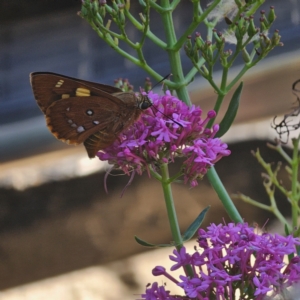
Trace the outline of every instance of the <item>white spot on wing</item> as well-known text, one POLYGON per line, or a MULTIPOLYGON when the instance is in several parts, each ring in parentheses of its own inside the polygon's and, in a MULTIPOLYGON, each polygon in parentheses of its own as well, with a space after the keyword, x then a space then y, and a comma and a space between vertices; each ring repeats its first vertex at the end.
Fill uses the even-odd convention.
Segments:
POLYGON ((83 126, 78 126, 77 131, 79 133, 80 133, 86 130, 85 129, 83 126))
POLYGON ((96 120, 94 121, 93 122, 94 125, 98 125, 100 122, 96 120))

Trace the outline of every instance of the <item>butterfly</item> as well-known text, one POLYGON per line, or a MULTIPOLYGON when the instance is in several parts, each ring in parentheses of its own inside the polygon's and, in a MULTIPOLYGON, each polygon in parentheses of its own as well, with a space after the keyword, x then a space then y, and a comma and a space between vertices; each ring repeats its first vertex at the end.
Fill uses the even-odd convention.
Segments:
POLYGON ((119 88, 107 85, 86 81, 54 73, 46 72, 34 72, 30 74, 30 81, 35 99, 45 116, 48 129, 58 139, 69 144, 76 145, 83 143, 89 157, 91 158, 95 157, 98 151, 109 146, 117 139, 120 134, 138 119, 142 111, 153 105, 147 96, 140 93, 128 92, 124 92, 119 88))

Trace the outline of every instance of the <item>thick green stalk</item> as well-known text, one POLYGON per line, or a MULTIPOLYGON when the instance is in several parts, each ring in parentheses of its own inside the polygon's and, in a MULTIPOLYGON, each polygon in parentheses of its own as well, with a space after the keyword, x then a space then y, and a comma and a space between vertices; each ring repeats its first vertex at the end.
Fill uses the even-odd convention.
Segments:
POLYGON ((169 175, 168 165, 163 163, 160 167, 161 173, 161 182, 163 190, 165 202, 167 210, 171 231, 174 242, 176 246, 177 247, 181 248, 183 244, 183 242, 178 222, 174 203, 169 175))
POLYGON ((171 6, 168 0, 162 0, 161 5, 165 10, 161 15, 166 36, 167 46, 166 52, 168 53, 171 70, 173 80, 177 85, 175 88, 178 98, 185 102, 189 106, 192 104, 188 93, 185 84, 185 80, 183 72, 182 67, 181 59, 179 50, 175 50, 174 47, 177 41, 173 22, 171 6))
MULTIPOLYGON (((175 207, 172 192, 171 185, 171 181, 169 175, 168 164, 163 164, 160 166, 161 174, 161 182, 163 190, 166 207, 167 213, 172 235, 176 249, 179 251, 183 246, 183 242, 180 230, 178 221, 175 207)), ((193 273, 192 267, 189 265, 185 265, 184 268, 186 275, 191 277, 192 278, 194 274, 193 273)))

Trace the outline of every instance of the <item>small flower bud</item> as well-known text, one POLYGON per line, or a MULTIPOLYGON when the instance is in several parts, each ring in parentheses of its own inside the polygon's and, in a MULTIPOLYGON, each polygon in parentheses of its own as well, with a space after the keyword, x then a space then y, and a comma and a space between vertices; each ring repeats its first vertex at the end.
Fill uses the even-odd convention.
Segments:
POLYGON ((271 39, 272 45, 275 46, 279 45, 280 44, 280 40, 281 36, 279 34, 279 30, 275 30, 275 31, 271 39))
POLYGON ((202 71, 202 75, 205 79, 206 78, 209 76, 209 72, 205 65, 202 65, 201 69, 202 71))
POLYGON ((212 132, 213 130, 212 135, 212 136, 216 136, 215 135, 219 130, 220 127, 219 124, 214 124, 212 128, 212 132))
POLYGON ((186 42, 184 46, 185 51, 187 55, 187 56, 191 58, 192 57, 194 53, 191 40, 191 36, 187 36, 187 38, 186 42))
POLYGON ((155 277, 156 276, 164 275, 166 270, 164 267, 160 266, 156 266, 152 271, 152 273, 155 277))
POLYGON ((271 6, 270 9, 270 11, 267 18, 270 24, 271 24, 275 21, 276 17, 274 9, 274 6, 271 6))
POLYGON ((254 20, 253 21, 253 16, 250 16, 249 20, 249 24, 247 32, 249 36, 249 37, 253 37, 254 35, 258 33, 259 29, 255 27, 254 20))
POLYGON ((199 58, 199 54, 198 51, 197 46, 195 43, 192 54, 192 59, 196 62, 198 62, 199 58))
POLYGON ((202 49, 202 48, 204 44, 204 43, 203 39, 202 39, 200 34, 198 32, 198 36, 196 33, 195 43, 196 41, 197 47, 198 49, 202 49))
POLYGON ((207 128, 204 130, 204 135, 209 136, 210 136, 212 132, 211 133, 211 129, 207 128))
POLYGON ((263 32, 267 30, 270 26, 270 25, 265 16, 266 15, 261 15, 263 16, 259 19, 260 21, 260 26, 261 32, 263 32))
POLYGON ((216 112, 213 110, 211 110, 207 113, 207 117, 210 119, 212 119, 216 117, 216 112))
POLYGON ((222 39, 219 37, 222 36, 222 34, 217 32, 217 31, 215 28, 213 31, 213 34, 217 44, 218 44, 222 43, 222 39))
POLYGON ((145 24, 146 20, 143 14, 141 13, 139 13, 140 18, 143 24, 144 22, 145 24))
POLYGON ((105 25, 106 29, 108 29, 109 31, 110 27, 112 21, 109 19, 107 22, 106 27, 105 25))
MULTIPOLYGON (((99 13, 102 18, 104 18, 106 14, 106 9, 104 5, 102 6, 100 6, 99 9, 99 13)), ((103 25, 103 22, 102 23, 103 25)))
POLYGON ((96 12, 98 12, 99 5, 98 1, 94 1, 93 4, 93 10, 96 12))
POLYGON ((206 48, 206 56, 205 58, 207 62, 212 62, 213 60, 213 55, 212 42, 208 40, 207 40, 205 44, 206 48))
POLYGON ((96 14, 96 21, 97 23, 102 25, 103 23, 103 19, 101 15, 102 14, 96 14))
POLYGON ((245 47, 242 49, 242 56, 245 63, 249 63, 251 60, 250 56, 245 47))
POLYGON ((112 2, 112 6, 115 11, 117 12, 119 9, 119 8, 116 2, 115 1, 115 0, 110 1, 112 2))
POLYGON ((119 10, 118 23, 122 26, 126 25, 125 24, 125 17, 123 8, 119 10))
POLYGON ((114 43, 117 47, 119 45, 119 41, 117 37, 114 37, 114 43))

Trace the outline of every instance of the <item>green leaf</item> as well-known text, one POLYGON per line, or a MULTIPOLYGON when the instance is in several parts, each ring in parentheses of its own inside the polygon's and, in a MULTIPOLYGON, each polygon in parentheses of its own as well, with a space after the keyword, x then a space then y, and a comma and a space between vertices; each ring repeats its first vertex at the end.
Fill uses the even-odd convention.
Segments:
POLYGON ((243 83, 242 81, 234 93, 231 100, 226 113, 224 117, 220 123, 220 128, 216 135, 216 137, 220 137, 222 136, 228 131, 232 124, 235 118, 239 107, 240 98, 242 91, 243 87, 243 83))
POLYGON ((136 236, 134 237, 137 243, 143 246, 148 247, 157 248, 170 247, 174 247, 174 244, 159 244, 157 245, 149 243, 141 239, 136 236))
POLYGON ((183 240, 184 242, 190 240, 195 234, 200 227, 208 210, 209 210, 210 206, 208 206, 203 210, 193 222, 186 231, 183 236, 183 240))

